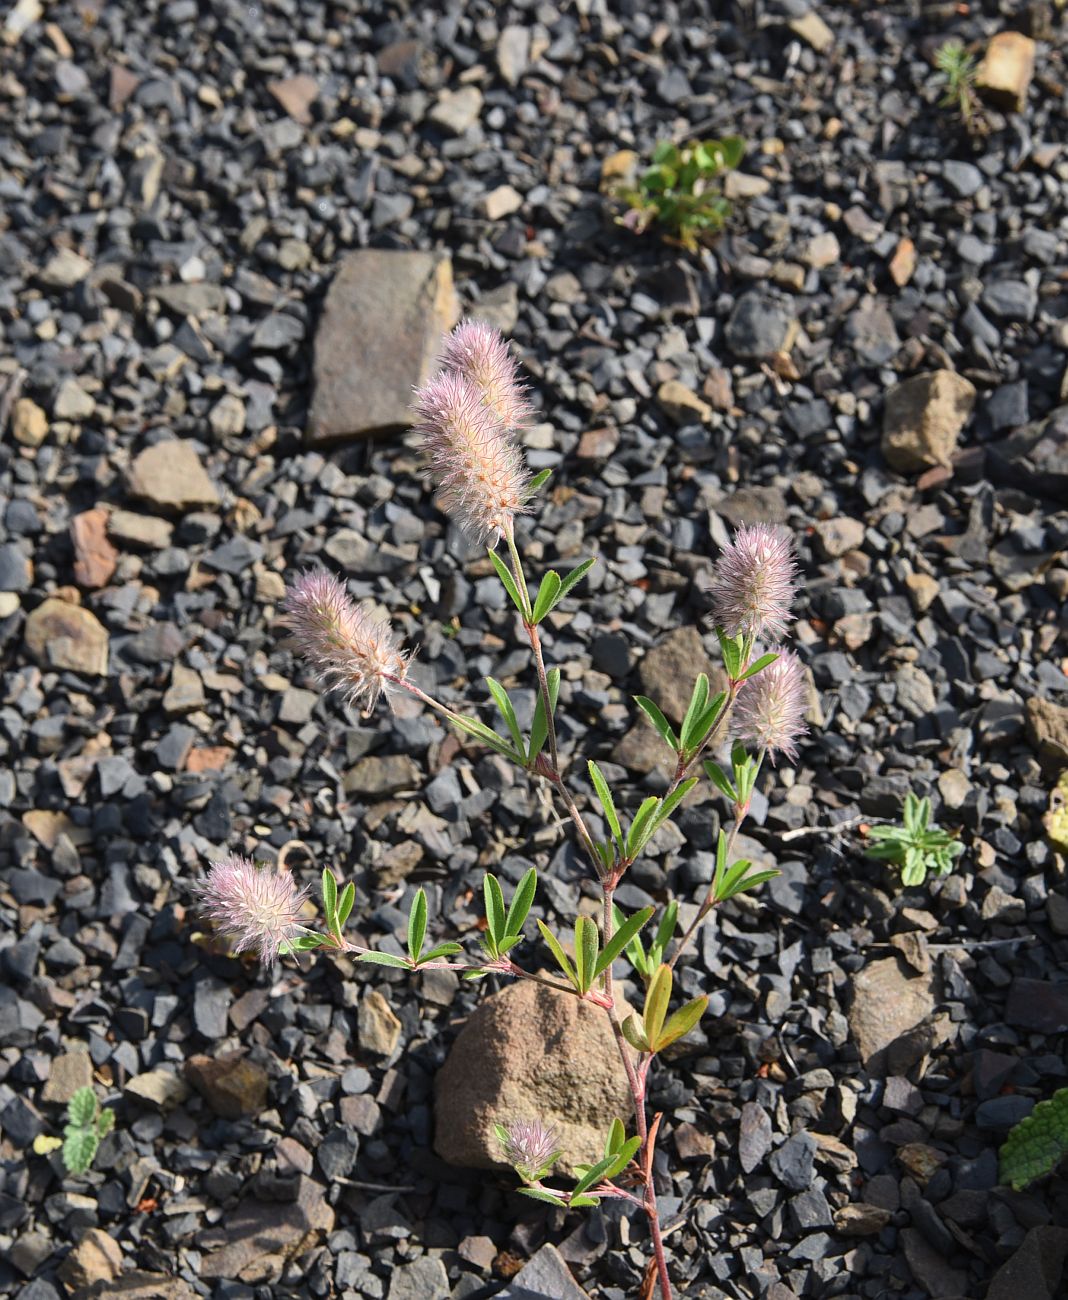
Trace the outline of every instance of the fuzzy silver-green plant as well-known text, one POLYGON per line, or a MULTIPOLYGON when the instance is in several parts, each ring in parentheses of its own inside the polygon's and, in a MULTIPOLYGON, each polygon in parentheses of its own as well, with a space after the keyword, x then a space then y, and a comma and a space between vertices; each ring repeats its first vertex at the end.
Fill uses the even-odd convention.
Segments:
POLYGON ((1038 1104, 1032 1113, 1017 1124, 1010 1132, 999 1152, 1000 1180, 1019 1192, 1037 1179, 1051 1172, 1068 1152, 1068 1087, 1055 1092, 1052 1098, 1038 1104))

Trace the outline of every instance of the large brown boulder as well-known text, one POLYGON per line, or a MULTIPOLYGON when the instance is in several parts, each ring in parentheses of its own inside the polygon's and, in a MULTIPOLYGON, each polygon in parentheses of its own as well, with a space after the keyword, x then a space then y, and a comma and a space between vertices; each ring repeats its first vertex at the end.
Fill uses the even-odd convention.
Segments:
POLYGON ((626 1075, 606 1013, 592 1004, 529 981, 519 980, 486 999, 466 1022, 436 1080, 435 1150, 448 1163, 462 1167, 491 1168, 505 1164, 492 1125, 533 1118, 555 1128, 564 1154, 558 1167, 567 1172, 577 1163, 591 1163, 603 1155, 604 1138, 611 1119, 616 1116, 633 1132, 632 1105, 626 1075))

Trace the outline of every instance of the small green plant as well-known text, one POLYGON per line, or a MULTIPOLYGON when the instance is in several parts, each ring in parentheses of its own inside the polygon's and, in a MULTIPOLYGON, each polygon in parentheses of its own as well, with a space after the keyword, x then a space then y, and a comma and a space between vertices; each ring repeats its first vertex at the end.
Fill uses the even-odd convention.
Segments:
POLYGON ((955 108, 966 128, 970 129, 975 121, 978 105, 975 88, 977 66, 974 58, 960 41, 953 40, 945 42, 936 53, 935 64, 946 80, 946 90, 940 102, 941 107, 955 108))
POLYGON ((85 1086, 75 1092, 68 1103, 66 1124, 63 1139, 40 1134, 34 1141, 34 1149, 37 1154, 46 1154, 61 1147, 63 1160, 68 1173, 81 1175, 87 1172, 91 1166, 101 1141, 114 1127, 114 1111, 102 1109, 92 1086, 85 1086))
POLYGON ((929 871, 937 875, 946 875, 952 870, 955 860, 963 851, 963 845, 950 834, 930 825, 931 806, 929 798, 920 799, 910 791, 905 796, 902 812, 903 825, 891 824, 872 827, 869 832, 870 843, 865 855, 870 858, 890 862, 901 868, 903 885, 910 886, 923 884, 929 871))
POLYGON ((1062 773, 1056 786, 1051 793, 1048 811, 1042 820, 1048 836, 1055 848, 1062 852, 1068 852, 1068 769, 1062 773))
POLYGON ((721 140, 713 139, 682 145, 669 141, 661 141, 653 152, 651 164, 637 179, 624 181, 614 191, 614 196, 628 206, 618 223, 641 234, 654 224, 661 227, 666 237, 692 252, 705 240, 721 231, 731 212, 730 203, 722 195, 718 181, 723 173, 736 168, 744 155, 745 143, 740 137, 730 136, 721 140))
POLYGON ((1055 1092, 1052 1098, 1038 1104, 1032 1113, 1017 1124, 1010 1132, 1000 1151, 1000 1180, 1019 1192, 1037 1179, 1051 1172, 1068 1152, 1068 1087, 1055 1092))

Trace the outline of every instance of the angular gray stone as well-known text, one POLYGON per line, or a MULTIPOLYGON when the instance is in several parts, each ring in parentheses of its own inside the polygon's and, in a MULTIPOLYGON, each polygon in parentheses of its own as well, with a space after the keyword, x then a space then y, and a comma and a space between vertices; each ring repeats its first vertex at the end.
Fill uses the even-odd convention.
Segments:
POLYGON ((546 1244, 537 1252, 502 1291, 498 1293, 497 1300, 588 1300, 588 1294, 575 1281, 559 1251, 551 1244, 546 1244))
POLYGON ((447 256, 431 253, 366 249, 351 254, 343 260, 328 291, 316 335, 314 357, 314 393, 306 437, 314 444, 397 431, 409 423, 413 391, 433 374, 443 337, 458 319, 458 304, 453 285, 451 263, 447 256))
POLYGON ((387 1300, 447 1300, 450 1292, 447 1272, 440 1258, 423 1255, 408 1264, 393 1269, 387 1300))

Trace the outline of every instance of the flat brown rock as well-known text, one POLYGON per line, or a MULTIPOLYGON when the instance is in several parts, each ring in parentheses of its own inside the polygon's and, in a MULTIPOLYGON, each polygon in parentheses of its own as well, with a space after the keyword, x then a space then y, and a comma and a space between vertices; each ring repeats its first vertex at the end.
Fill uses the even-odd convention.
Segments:
POLYGON ((216 507, 219 503, 218 492, 201 463, 194 447, 187 441, 174 439, 157 443, 147 448, 136 457, 129 470, 129 488, 133 495, 148 501, 166 511, 180 512, 205 507, 216 507))
POLYGON ((118 553, 107 537, 109 515, 105 509, 99 507, 74 516, 70 525, 71 535, 75 550, 74 576, 79 585, 86 588, 95 589, 105 587, 115 572, 118 560, 118 553))
POLYGON ((891 389, 886 398, 882 439, 883 455, 892 468, 903 472, 918 471, 929 467, 950 465, 960 433, 972 413, 977 391, 968 380, 952 371, 943 369, 911 378, 891 389))
POLYGON ((606 1126, 614 1115, 626 1119, 631 1113, 631 1100, 624 1069, 605 1011, 572 996, 526 981, 518 981, 486 999, 468 1019, 437 1076, 435 1107, 435 1150, 447 1163, 463 1167, 494 1168, 505 1164, 493 1128, 494 1124, 535 1118, 555 1129, 564 1155, 558 1167, 564 1172, 578 1163, 594 1161, 602 1156, 606 1126))
POLYGON ((342 261, 327 294, 316 335, 314 355, 314 393, 306 438, 314 444, 394 432, 409 425, 413 391, 434 373, 443 339, 458 319, 458 303, 453 286, 451 263, 447 256, 433 253, 365 249, 352 253, 342 261))
POLYGON ((32 656, 44 669, 67 670, 94 676, 106 676, 108 671, 109 634, 105 628, 89 610, 51 596, 28 616, 24 634, 26 646, 32 656))
POLYGON ((919 1026, 933 1011, 934 999, 931 978, 911 973, 897 955, 868 964, 855 978, 853 986, 853 1004, 849 1013, 849 1025, 864 1066, 875 1074, 885 1069, 888 1048, 919 1026))
POLYGON ((976 72, 976 85, 985 98, 999 107, 1011 111, 1021 112, 1026 104, 1028 91, 1034 73, 1036 48, 1034 40, 1017 31, 1005 31, 997 34, 991 39, 984 58, 976 72))
POLYGON ((209 1229, 198 1238, 198 1245, 207 1251, 201 1263, 200 1275, 208 1279, 238 1280, 251 1284, 277 1281, 287 1261, 310 1247, 319 1236, 332 1230, 336 1216, 325 1200, 325 1188, 301 1175, 296 1201, 281 1204, 250 1199, 243 1202, 216 1227, 209 1229))

